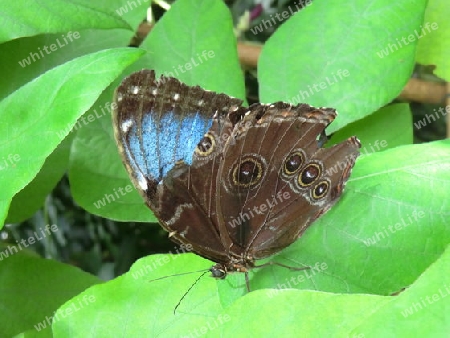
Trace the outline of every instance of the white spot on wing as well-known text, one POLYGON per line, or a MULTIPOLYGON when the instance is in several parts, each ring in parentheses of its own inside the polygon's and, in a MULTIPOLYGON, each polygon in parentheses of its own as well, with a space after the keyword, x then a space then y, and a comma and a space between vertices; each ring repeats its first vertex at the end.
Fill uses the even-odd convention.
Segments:
POLYGON ((180 94, 176 93, 175 95, 174 93, 173 99, 176 101, 178 101, 180 97, 180 94))
POLYGON ((148 189, 147 181, 146 181, 145 177, 141 174, 139 174, 138 181, 139 186, 143 191, 147 191, 148 189))
POLYGON ((140 91, 140 87, 138 86, 131 86, 130 88, 130 92, 131 94, 135 94, 135 95, 139 93, 140 91))
POLYGON ((129 119, 122 122, 121 127, 122 131, 125 133, 127 133, 131 127, 133 123, 131 119, 129 119))

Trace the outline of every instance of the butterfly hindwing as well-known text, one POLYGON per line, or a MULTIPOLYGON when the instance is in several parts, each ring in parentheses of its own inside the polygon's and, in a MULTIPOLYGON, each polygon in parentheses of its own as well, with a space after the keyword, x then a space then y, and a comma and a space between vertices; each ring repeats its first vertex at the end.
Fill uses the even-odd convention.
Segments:
POLYGON ((224 232, 229 234, 229 247, 245 256, 264 258, 289 245, 297 239, 315 219, 328 210, 336 201, 359 152, 359 142, 354 138, 330 148, 322 148, 317 140, 328 124, 332 122, 336 115, 334 110, 326 108, 318 109, 305 104, 294 106, 281 102, 268 105, 253 105, 237 125, 232 136, 235 142, 227 144, 224 150, 224 160, 219 168, 220 184, 218 191, 220 209, 219 216, 223 221, 224 232), (245 125, 245 129, 238 126, 245 125), (344 163, 338 165, 339 160, 344 163))

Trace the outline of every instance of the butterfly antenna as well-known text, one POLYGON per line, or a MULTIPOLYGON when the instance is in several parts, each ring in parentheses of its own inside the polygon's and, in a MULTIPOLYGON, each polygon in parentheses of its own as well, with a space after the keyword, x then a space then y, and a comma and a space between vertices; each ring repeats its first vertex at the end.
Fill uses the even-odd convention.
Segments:
POLYGON ((286 265, 281 263, 271 261, 254 267, 255 268, 259 268, 274 265, 286 268, 290 270, 297 271, 298 271, 310 269, 312 268, 308 266, 300 267, 295 267, 286 265))
POLYGON ((186 275, 190 274, 203 272, 202 276, 207 272, 211 270, 209 269, 203 269, 201 270, 188 272, 175 274, 161 277, 154 279, 148 281, 151 282, 152 282, 168 278, 178 276, 186 275))
MULTIPOLYGON (((190 291, 197 283, 209 270, 206 271, 202 270, 200 271, 196 271, 199 272, 203 271, 203 272, 195 281, 183 295, 177 304, 174 309, 174 316, 176 312, 177 307, 178 308, 182 301, 190 291)), ((184 274, 186 274, 185 272, 184 274)))

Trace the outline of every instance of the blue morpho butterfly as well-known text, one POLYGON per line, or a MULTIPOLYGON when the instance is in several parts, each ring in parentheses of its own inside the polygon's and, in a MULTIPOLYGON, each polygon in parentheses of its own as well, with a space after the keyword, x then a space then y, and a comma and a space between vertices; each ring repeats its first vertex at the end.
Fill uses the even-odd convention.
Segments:
POLYGON ((245 272, 248 289, 247 271, 254 266, 255 260, 267 257, 288 246, 301 236, 311 223, 324 213, 338 200, 348 179, 361 145, 355 136, 330 148, 321 148, 326 139, 324 130, 336 117, 335 109, 328 108, 315 108, 306 104, 292 105, 281 102, 270 104, 254 104, 247 108, 241 106, 242 101, 225 95, 186 85, 174 78, 162 76, 157 80, 153 70, 142 70, 126 78, 116 90, 115 99, 118 108, 113 112, 115 137, 123 162, 134 184, 171 238, 175 243, 192 245, 194 252, 217 263, 210 270, 215 278, 224 278, 228 272, 245 272))

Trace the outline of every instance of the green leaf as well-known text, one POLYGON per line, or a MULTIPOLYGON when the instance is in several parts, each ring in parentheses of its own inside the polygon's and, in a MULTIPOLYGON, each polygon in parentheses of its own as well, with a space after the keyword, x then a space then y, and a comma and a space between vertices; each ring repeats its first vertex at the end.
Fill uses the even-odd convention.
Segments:
POLYGON ((0 278, 2 285, 2 291, 0 295, 0 306, 8 311, 2 311, 2 320, 1 335, 9 337, 29 329, 44 329, 43 325, 51 327, 51 318, 58 307, 90 286, 101 282, 99 279, 76 268, 51 260, 41 259, 22 250, 33 244, 31 238, 34 242, 42 239, 58 229, 55 224, 28 238, 22 240, 14 249, 11 245, 1 247, 0 256, 0 278))
POLYGON ((39 331, 35 331, 37 330, 33 328, 33 329, 25 331, 18 335, 14 336, 14 338, 53 338, 52 331, 51 333, 51 328, 46 329, 39 331))
MULTIPOLYGON (((211 336, 227 336, 246 337, 249 330, 257 337, 289 337, 294 332, 300 332, 306 337, 446 337, 450 329, 448 317, 450 310, 450 298, 446 298, 450 293, 450 278, 447 270, 450 263, 450 249, 447 249, 440 259, 429 268, 410 288, 396 296, 387 297, 357 294, 333 294, 311 291, 281 290, 270 298, 269 294, 270 290, 260 290, 240 299, 222 314, 222 318, 228 315, 229 321, 218 328, 217 332, 211 332, 211 336)), ((214 321, 210 316, 209 322, 214 321)))
POLYGON ((174 256, 168 255, 156 255, 142 259, 135 263, 128 273, 110 282, 92 287, 60 308, 56 314, 64 314, 68 309, 90 297, 95 297, 96 301, 53 324, 54 336, 64 336, 82 334, 86 337, 109 336, 137 336, 144 331, 148 337, 165 336, 227 336, 248 337, 248 331, 259 337, 290 337, 294 331, 308 337, 356 337, 409 336, 415 331, 423 336, 442 337, 450 328, 447 318, 450 308, 450 299, 440 295, 439 300, 414 312, 414 304, 439 293, 450 294, 450 280, 447 270, 450 259, 450 248, 409 288, 397 296, 380 296, 365 294, 335 294, 315 291, 290 289, 286 290, 266 289, 248 293, 227 307, 221 306, 214 287, 215 283, 226 284, 228 280, 216 282, 213 278, 192 271, 209 268, 207 260, 189 255, 174 256), (175 269, 180 273, 193 272, 184 276, 171 275, 175 269), (415 316, 413 327, 409 316, 415 316), (159 318, 154 321, 147 318, 159 318))
POLYGON ((419 31, 421 36, 418 46, 417 55, 417 63, 436 65, 437 67, 434 73, 448 81, 450 80, 450 61, 448 56, 450 52, 450 22, 448 19, 450 16, 450 9, 446 0, 430 0, 426 9, 424 21, 419 31))
MULTIPOLYGON (((96 52, 105 49, 122 47, 128 45, 134 33, 129 27, 104 30, 94 23, 91 28, 79 30, 79 37, 66 44, 61 44, 62 33, 48 34, 43 34, 11 40, 0 45, 0 73, 3 75, 0 80, 0 98, 5 97, 15 90, 43 73, 76 57, 96 52), (56 44, 59 49, 45 53, 44 48, 50 48, 51 44, 56 44)), ((97 0, 98 10, 106 13, 112 9, 118 14, 122 14, 124 19, 133 27, 137 27, 145 16, 148 3, 142 2, 135 8, 132 2, 128 3, 123 0, 112 0, 105 3, 97 0)), ((92 8, 92 0, 85 0, 87 6, 92 8)))
POLYGON ((100 51, 105 49, 122 47, 126 45, 132 32, 120 29, 106 31, 102 30, 85 30, 80 32, 80 38, 48 54, 39 55, 39 50, 44 46, 49 46, 59 38, 58 34, 49 34, 17 39, 0 45, 0 70, 4 76, 1 80, 0 97, 5 97, 32 80, 49 70, 72 60, 77 57, 100 51))
POLYGON ((72 33, 85 28, 99 28, 103 29, 120 28, 130 28, 126 22, 111 11, 110 13, 94 8, 95 3, 79 1, 53 0, 51 5, 46 6, 38 2, 30 2, 25 4, 21 2, 3 1, 2 6, 2 25, 0 25, 0 43, 21 37, 31 36, 46 33, 54 33, 65 32, 61 38, 62 41, 70 41, 72 33))
POLYGON ((78 117, 90 107, 105 87, 122 71, 124 67, 135 61, 143 52, 124 48, 113 50, 108 50, 78 58, 61 66, 51 70, 40 77, 24 86, 0 102, 0 119, 5 122, 0 125, 0 157, 2 161, 2 174, 0 178, 0 213, 4 221, 8 207, 13 196, 27 185, 38 173, 46 159, 67 135, 74 125, 78 117))
POLYGON ((73 134, 69 134, 64 140, 46 160, 38 174, 24 189, 20 191, 14 196, 9 209, 6 223, 19 223, 31 217, 39 208, 43 206, 46 197, 53 189, 66 171, 68 167, 70 148, 73 138, 73 134))
MULTIPOLYGON (((212 316, 219 313, 221 309, 214 286, 214 279, 206 276, 202 277, 182 302, 178 310, 178 314, 174 316, 173 312, 179 300, 201 273, 191 273, 182 277, 178 276, 171 276, 174 267, 180 272, 191 272, 199 270, 207 270, 211 265, 209 261, 200 258, 192 259, 193 255, 156 255, 139 260, 132 267, 129 272, 109 282, 103 287, 94 287, 85 291, 83 297, 95 297, 96 302, 84 307, 71 315, 53 324, 53 332, 55 336, 67 336, 76 332, 82 332, 89 337, 96 337, 101 331, 103 336, 126 337, 137 337, 142 336, 142 332, 151 337, 158 336, 176 337, 182 335, 181 328, 194 327, 205 321, 204 313, 208 313, 212 316), (185 311, 196 311, 200 316, 184 316, 185 311), (152 280, 159 277, 168 277, 161 280, 152 280), (125 326, 124 323, 133 323, 125 326)), ((74 304, 78 303, 82 296, 80 295, 60 308, 57 313, 64 313, 74 304)))
POLYGON ((364 332, 367 337, 377 337, 390 335, 394 337, 409 337, 413 336, 422 337, 447 337, 450 330, 450 287, 450 278, 448 272, 448 268, 450 265, 450 245, 439 259, 428 268, 415 282, 411 287, 407 289, 397 297, 390 298, 386 306, 367 311, 366 320, 357 324, 353 331, 356 332, 364 332))
POLYGON ((412 123, 411 111, 408 104, 391 104, 382 108, 361 120, 351 123, 338 131, 332 136, 330 144, 336 144, 355 135, 360 139, 362 145, 361 154, 366 155, 373 152, 381 151, 403 145, 411 144, 413 140, 412 123))
POLYGON ((361 0, 352 1, 351 7, 342 6, 342 2, 337 0, 315 0, 312 4, 288 19, 266 43, 259 59, 258 72, 260 84, 260 97, 262 102, 286 101, 292 103, 306 102, 314 106, 326 106, 336 108, 341 114, 339 119, 330 127, 330 131, 334 131, 349 123, 362 118, 388 103, 399 94, 410 77, 414 65, 416 40, 402 44, 399 40, 412 34, 421 25, 426 2, 422 0, 392 2, 387 0, 372 2, 361 0))
MULTIPOLYGON (((220 327, 221 335, 228 336, 241 322, 241 328, 236 337, 245 337, 244 333, 251 326, 255 335, 259 337, 289 337, 292 332, 301 332, 302 337, 359 337, 347 334, 365 319, 364 315, 373 311, 389 302, 388 297, 365 295, 331 294, 320 292, 292 290, 283 290, 274 296, 268 296, 267 290, 260 290, 242 298, 230 307, 222 316, 228 316, 229 322, 220 327), (251 313, 261 325, 255 326, 250 323, 251 313), (269 301, 271 305, 269 310, 269 301)), ((360 337, 369 337, 371 332, 363 332, 367 335, 360 337)))
POLYGON ((222 92, 234 97, 245 99, 245 90, 244 81, 237 54, 236 40, 233 31, 233 24, 229 10, 221 0, 200 0, 192 1, 181 0, 175 2, 170 9, 156 25, 142 47, 153 53, 149 68, 154 69, 165 75, 175 77, 189 85, 199 85, 204 88, 213 91, 222 92), (183 32, 189 32, 189 36, 183 32))

